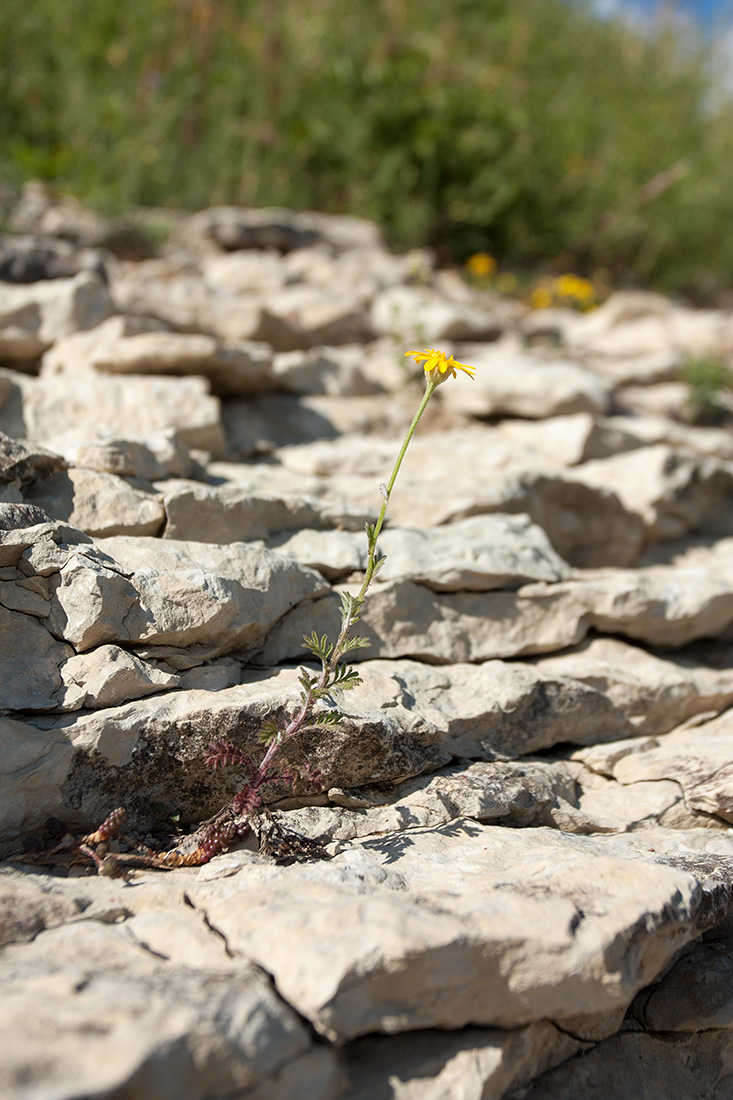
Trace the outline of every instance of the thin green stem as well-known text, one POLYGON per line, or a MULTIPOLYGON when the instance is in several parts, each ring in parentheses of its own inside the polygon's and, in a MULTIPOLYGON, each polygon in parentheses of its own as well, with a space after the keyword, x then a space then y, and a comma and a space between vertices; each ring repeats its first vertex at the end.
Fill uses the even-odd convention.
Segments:
POLYGON ((386 487, 386 491, 377 522, 369 539, 367 568, 357 601, 363 599, 371 582, 375 570, 377 541, 385 519, 391 493, 406 452, 416 428, 431 397, 439 383, 432 380, 427 380, 425 393, 412 421, 402 445, 386 487))
MULTIPOLYGON (((369 528, 367 570, 358 595, 354 600, 352 610, 343 617, 341 629, 328 659, 322 659, 322 669, 315 687, 316 693, 328 684, 330 676, 342 656, 343 648, 351 628, 358 617, 366 593, 374 575, 377 559, 377 541, 384 522, 391 493, 407 449, 423 413, 439 382, 427 378, 426 390, 408 430, 390 476, 377 522, 373 528, 369 528)), ((318 696, 309 690, 298 712, 279 737, 271 742, 250 782, 250 789, 257 789, 267 781, 267 773, 271 762, 283 745, 292 739, 303 726, 309 717, 318 696)))

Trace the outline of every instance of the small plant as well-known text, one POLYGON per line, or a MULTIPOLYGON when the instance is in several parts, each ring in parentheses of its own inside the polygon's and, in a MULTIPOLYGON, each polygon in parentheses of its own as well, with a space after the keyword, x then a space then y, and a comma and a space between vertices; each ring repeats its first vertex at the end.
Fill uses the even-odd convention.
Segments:
POLYGON ((162 854, 139 848, 128 856, 109 853, 109 842, 124 822, 125 810, 114 810, 97 831, 79 839, 60 822, 51 823, 53 846, 37 856, 64 854, 93 861, 100 873, 108 875, 124 874, 130 863, 166 868, 202 865, 252 830, 259 837, 260 849, 282 859, 324 855, 317 844, 277 826, 265 811, 262 790, 272 783, 304 781, 314 790, 321 789, 322 775, 309 765, 299 766, 282 759, 284 749, 306 730, 330 731, 339 728, 344 716, 337 708, 322 705, 332 692, 351 690, 361 682, 358 672, 345 661, 349 653, 369 645, 368 638, 351 633, 359 621, 368 589, 386 559, 378 554, 378 540, 385 520, 390 497, 403 460, 420 418, 438 386, 459 371, 473 377, 476 370, 435 349, 404 353, 423 367, 427 387, 403 442, 388 482, 380 486, 382 503, 377 522, 366 526, 368 553, 365 574, 358 594, 341 596, 341 627, 335 641, 314 631, 304 637, 304 646, 320 664, 319 673, 300 668, 300 699, 294 711, 284 723, 266 723, 258 733, 264 752, 257 762, 227 740, 211 741, 204 754, 204 763, 211 769, 233 766, 245 768, 247 780, 228 805, 175 848, 162 854))
POLYGON ((689 387, 687 403, 687 417, 693 423, 699 425, 714 425, 723 422, 731 413, 731 404, 725 401, 725 396, 733 390, 733 371, 720 357, 712 355, 689 359, 682 371, 681 378, 689 387))

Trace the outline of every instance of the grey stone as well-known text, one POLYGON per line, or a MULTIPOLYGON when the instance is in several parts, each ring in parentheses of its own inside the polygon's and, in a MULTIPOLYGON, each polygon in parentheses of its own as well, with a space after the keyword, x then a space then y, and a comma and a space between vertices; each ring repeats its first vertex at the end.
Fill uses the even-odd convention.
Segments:
POLYGON ((477 368, 474 381, 456 385, 444 393, 443 399, 448 408, 468 412, 475 416, 511 415, 533 419, 584 412, 603 413, 610 409, 610 390, 606 383, 576 362, 560 359, 547 361, 524 350, 513 339, 495 345, 465 344, 455 358, 477 368))
POLYGON ((405 578, 425 585, 435 591, 485 591, 497 588, 517 588, 530 580, 555 581, 565 579, 570 571, 564 561, 555 553, 543 531, 524 515, 510 516, 474 516, 432 531, 387 529, 381 536, 378 549, 387 559, 377 578, 383 581, 405 578))
POLYGON ((64 709, 97 708, 112 707, 130 700, 176 687, 181 680, 178 676, 164 672, 117 646, 105 645, 87 653, 70 657, 60 668, 61 677, 66 689, 62 704, 64 709))
POLYGON ((0 280, 13 283, 31 284, 46 279, 55 279, 72 277, 82 271, 93 271, 107 282, 107 263, 110 258, 102 249, 77 248, 71 242, 45 237, 18 235, 3 235, 0 239, 0 280))
MULTIPOLYGON (((39 710, 51 709, 55 706, 61 686, 60 665, 73 655, 72 648, 52 635, 46 627, 32 615, 9 609, 0 601, 0 666, 3 672, 0 678, 0 708, 19 710, 39 710)), ((6 587, 14 587, 13 582, 0 581, 0 600, 6 587)))
POLYGON ((278 533, 304 527, 323 526, 328 522, 315 498, 295 492, 280 495, 249 491, 243 486, 228 484, 212 486, 181 479, 173 479, 156 484, 162 493, 166 517, 164 538, 222 544, 266 538, 278 533))
MULTIPOLYGON (((718 634, 733 622, 733 588, 725 578, 703 570, 652 567, 646 570, 595 572, 552 584, 538 583, 525 585, 517 591, 436 593, 410 581, 392 581, 373 587, 363 614, 363 631, 370 637, 371 646, 354 657, 410 657, 433 662, 476 661, 549 652, 577 644, 593 628, 603 633, 617 633, 655 645, 676 646, 718 634)), ((357 587, 346 585, 307 608, 297 608, 276 625, 257 660, 266 666, 299 656, 302 636, 312 630, 331 635, 338 629, 338 591, 357 592, 357 587)))
POLYGON ((296 212, 279 208, 250 208, 231 206, 221 206, 198 212, 186 220, 180 230, 187 240, 198 238, 215 246, 219 250, 228 252, 243 249, 273 249, 282 253, 322 242, 338 250, 362 246, 374 246, 380 243, 379 229, 372 223, 352 216, 323 214, 319 212, 296 212))
POLYGON ((214 392, 225 395, 245 395, 271 389, 274 385, 271 372, 272 354, 267 346, 253 342, 227 344, 209 335, 164 331, 160 324, 142 325, 125 316, 115 316, 88 333, 76 334, 57 342, 44 358, 43 368, 45 376, 68 373, 75 374, 90 370, 108 374, 199 375, 209 378, 214 392))
POLYGON ((544 672, 579 680, 598 691, 627 717, 639 732, 651 734, 665 733, 697 714, 720 710, 733 703, 733 673, 725 668, 707 667, 684 655, 654 654, 620 639, 593 637, 574 650, 535 659, 535 666, 544 672))
POLYGON ((8 482, 17 481, 21 484, 30 484, 64 468, 64 461, 62 457, 40 448, 30 449, 19 442, 0 432, 0 482, 8 482))
POLYGON ((139 439, 108 439, 101 441, 81 442, 66 448, 64 452, 69 465, 121 477, 139 478, 149 482, 172 477, 188 477, 194 472, 195 464, 188 449, 183 443, 174 429, 155 433, 139 439))
POLYGON ((352 1085, 349 1100, 443 1100, 458 1096, 463 1100, 502 1100, 510 1087, 525 1085, 547 1070, 589 1046, 559 1031, 549 1023, 543 1022, 507 1032, 496 1029, 465 1028, 455 1033, 435 1031, 415 1032, 397 1036, 370 1036, 351 1042, 346 1049, 347 1068, 352 1085))
POLYGON ((323 591, 324 583, 318 574, 290 562, 258 545, 237 544, 224 548, 201 544, 120 536, 98 540, 95 553, 76 554, 62 566, 55 585, 49 622, 51 628, 81 651, 104 643, 176 645, 206 645, 211 656, 234 649, 250 650, 260 646, 270 628, 290 607, 323 591))
POLYGON ((632 1006, 632 1013, 645 1030, 655 1032, 698 1032, 733 1028, 733 964, 730 941, 694 944, 659 981, 639 995, 632 1006))
POLYGON ((186 445, 219 454, 224 454, 225 444, 220 419, 219 400, 210 394, 208 382, 198 377, 175 378, 131 376, 121 377, 98 375, 74 377, 60 375, 40 378, 24 400, 24 411, 30 440, 37 441, 52 440, 60 449, 69 444, 123 436, 133 423, 135 437, 173 428, 186 445))
POLYGON ((728 823, 733 823, 733 796, 729 785, 733 769, 730 753, 732 714, 728 711, 706 722, 689 724, 659 737, 633 738, 618 742, 611 750, 599 745, 576 752, 575 757, 593 769, 609 775, 623 783, 637 782, 641 780, 674 780, 682 789, 685 801, 690 810, 709 815, 728 823))
POLYGON ((418 347, 425 343, 430 344, 461 340, 494 340, 503 332, 504 325, 498 314, 478 301, 453 301, 434 287, 395 286, 377 295, 372 305, 371 318, 376 334, 393 336, 404 345, 418 347))
POLYGON ((324 1035, 340 1040, 378 1030, 390 1033, 424 1027, 459 1028, 468 1024, 513 1028, 544 1019, 561 1024, 564 1017, 623 1011, 638 990, 652 981, 679 949, 696 937, 703 890, 690 872, 650 863, 613 838, 568 837, 551 830, 510 830, 458 821, 447 830, 422 831, 356 842, 330 862, 309 869, 258 867, 239 872, 247 883, 247 906, 232 907, 229 897, 233 886, 224 867, 199 876, 188 891, 193 904, 202 908, 233 950, 243 950, 273 975, 279 992, 324 1035), (325 942, 331 946, 326 954, 317 948, 325 942), (308 909, 308 922, 298 915, 308 909))
POLYGON ((731 533, 731 522, 728 517, 733 499, 733 464, 710 457, 697 456, 669 446, 657 445, 586 463, 575 470, 573 476, 588 486, 614 491, 628 510, 642 517, 647 541, 681 538, 691 530, 720 535, 731 533))
POLYGON ((523 1100, 565 1100, 570 1096, 582 1096, 586 1100, 626 1100, 631 1097, 647 1100, 688 1100, 702 1096, 723 1100, 731 1086, 731 1034, 729 1029, 708 1031, 705 1035, 668 1036, 625 1032, 607 1039, 591 1052, 579 1055, 548 1073, 522 1094, 523 1100))
POLYGON ((26 493, 27 500, 57 519, 67 521, 92 536, 107 537, 117 535, 157 535, 165 523, 165 511, 160 496, 113 474, 81 468, 73 468, 52 475, 26 493))
MULTIPOLYGON (((235 977, 201 966, 172 968, 165 957, 150 951, 124 925, 72 924, 43 932, 37 944, 8 947, 3 958, 3 1032, 10 1045, 1 1070, 3 1087, 16 1097, 71 1098, 79 1095, 123 1091, 133 1100, 141 1100, 168 1090, 167 1081, 179 1081, 178 1095, 197 1100, 216 1095, 243 1093, 277 1080, 281 1072, 296 1078, 315 1100, 335 1100, 343 1092, 335 1059, 322 1050, 317 1061, 307 1030, 273 990, 265 975, 242 961, 235 977)), ((292 1087, 278 1094, 294 1098, 297 1094, 292 1087)))
MULTIPOLYGON (((263 754, 259 734, 264 722, 288 719, 299 704, 298 670, 285 668, 266 673, 243 673, 241 685, 223 689, 179 690, 92 712, 44 718, 44 726, 53 729, 77 750, 73 770, 61 776, 54 806, 60 802, 83 814, 90 827, 117 805, 125 804, 132 822, 147 830, 154 824, 154 804, 174 806, 184 822, 199 821, 213 813, 243 785, 242 768, 211 772, 203 766, 203 751, 211 741, 230 740, 256 760, 263 754)), ((366 783, 398 780, 444 764, 450 756, 440 745, 441 731, 421 713, 385 708, 368 688, 348 710, 344 728, 329 736, 317 730, 302 733, 285 756, 297 763, 307 760, 321 772, 328 786, 355 787, 366 783)), ((291 793, 290 785, 281 781, 268 788, 264 795, 270 802, 291 793)), ((296 787, 300 794, 313 794, 312 786, 302 782, 296 787)))
POLYGON ((308 351, 282 352, 274 356, 273 377, 278 385, 289 392, 300 394, 328 394, 354 397, 383 392, 383 387, 365 370, 363 348, 358 345, 337 348, 315 347, 308 351))
POLYGON ((51 815, 69 812, 64 806, 61 790, 72 766, 73 748, 68 738, 62 733, 42 731, 24 722, 7 718, 0 718, 0 745, 2 752, 0 759, 0 852, 18 851, 19 838, 40 835, 45 821, 51 815))
POLYGON ((98 274, 82 272, 69 279, 47 280, 27 285, 0 284, 0 357, 4 360, 35 360, 55 341, 75 331, 91 329, 112 314, 114 307, 105 284, 98 274))

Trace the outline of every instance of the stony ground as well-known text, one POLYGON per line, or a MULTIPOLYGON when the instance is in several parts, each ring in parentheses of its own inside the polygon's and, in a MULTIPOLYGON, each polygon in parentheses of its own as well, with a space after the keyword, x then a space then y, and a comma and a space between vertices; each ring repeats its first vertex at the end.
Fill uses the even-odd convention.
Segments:
POLYGON ((389 255, 373 226, 347 218, 222 209, 168 218, 172 233, 162 258, 123 262, 103 247, 105 225, 87 213, 29 190, 13 214, 15 233, 0 240, 0 552, 0 844, 8 860, 0 871, 0 1084, 16 1100, 265 1100, 567 1100, 726 1100, 733 1092, 733 833, 733 511, 733 438, 728 429, 689 427, 679 369, 686 356, 733 353, 733 314, 688 309, 647 293, 616 293, 596 312, 537 311, 470 289, 453 273, 433 270, 429 254, 389 255), (138 836, 188 828, 213 812, 241 785, 242 775, 204 769, 201 749, 222 736, 256 754, 258 728, 295 698, 303 632, 335 628, 339 592, 357 587, 366 556, 364 532, 422 391, 402 352, 425 345, 442 347, 478 371, 441 387, 408 453, 381 546, 388 559, 366 607, 361 687, 344 698, 346 726, 297 747, 326 777, 323 795, 271 789, 275 819, 326 846, 331 859, 282 865, 246 844, 195 870, 142 871, 126 882, 14 857, 52 814, 84 832, 121 804, 138 836))

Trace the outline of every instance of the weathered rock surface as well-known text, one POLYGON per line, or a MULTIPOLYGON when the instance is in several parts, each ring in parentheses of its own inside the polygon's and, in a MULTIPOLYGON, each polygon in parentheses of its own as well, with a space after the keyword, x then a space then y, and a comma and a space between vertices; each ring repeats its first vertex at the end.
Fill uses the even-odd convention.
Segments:
POLYGON ((0 1090, 14 1100, 173 1100, 240 1096, 249 1100, 509 1100, 578 1097, 693 1100, 730 1094, 733 859, 733 541, 730 517, 733 459, 730 429, 686 424, 690 394, 679 373, 689 355, 733 356, 733 313, 689 308, 643 292, 617 292, 597 311, 539 310, 470 288, 456 272, 436 270, 429 251, 392 256, 372 224, 355 219, 280 210, 135 213, 123 226, 30 186, 10 213, 9 224, 28 236, 0 239, 0 617, 0 852, 11 859, 0 871, 0 1090), (249 764, 209 771, 202 750, 223 740, 257 765, 263 725, 289 720, 298 706, 304 633, 337 631, 339 594, 358 592, 366 565, 365 523, 374 521, 423 385, 405 350, 433 343, 478 369, 439 388, 406 455, 378 545, 386 557, 362 613, 370 648, 356 652, 362 684, 318 703, 344 715, 339 729, 302 731, 279 761, 302 777, 278 776, 263 790, 271 829, 309 839, 328 859, 259 854, 253 835, 203 867, 113 880, 42 852, 49 816, 83 836, 123 804, 131 842, 190 848, 189 830, 214 813, 246 783, 249 764), (171 228, 164 254, 133 262, 101 249, 151 216, 171 228))
POLYGON ((0 284, 0 361, 16 361, 35 360, 58 339, 76 331, 91 329, 107 318, 113 311, 113 304, 103 280, 97 275, 90 272, 82 272, 70 279, 45 280, 24 285, 0 284))

